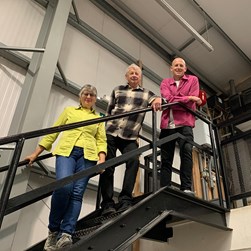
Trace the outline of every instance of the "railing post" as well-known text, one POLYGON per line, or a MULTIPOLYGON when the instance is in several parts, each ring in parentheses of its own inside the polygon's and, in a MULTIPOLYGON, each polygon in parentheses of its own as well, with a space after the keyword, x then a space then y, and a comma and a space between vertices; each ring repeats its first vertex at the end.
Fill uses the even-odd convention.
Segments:
POLYGON ((218 188, 218 193, 220 206, 223 206, 223 199, 221 185, 220 178, 219 167, 217 161, 218 155, 217 157, 218 152, 216 148, 215 145, 215 139, 214 137, 218 135, 213 134, 213 127, 211 123, 209 125, 209 132, 211 141, 213 157, 215 168, 216 179, 216 183, 218 188), (216 152, 216 150, 217 151, 217 155, 216 152))
POLYGON ((223 153, 221 148, 219 135, 218 128, 217 128, 214 130, 216 139, 216 145, 218 150, 219 158, 219 162, 221 167, 223 182, 224 189, 225 195, 226 205, 229 210, 230 207, 230 199, 229 194, 230 194, 227 182, 227 176, 225 168, 225 164, 223 160, 223 153))
POLYGON ((9 198, 13 184, 15 178, 16 172, 18 165, 20 157, 25 140, 26 139, 22 138, 17 141, 17 144, 14 151, 12 160, 8 171, 6 176, 4 185, 1 196, 0 203, 0 228, 1 228, 3 220, 5 214, 5 210, 7 206, 9 198))
POLYGON ((156 112, 152 110, 152 149, 153 155, 152 153, 153 159, 152 158, 153 168, 153 192, 156 192, 158 189, 158 178, 157 161, 157 119, 156 112))

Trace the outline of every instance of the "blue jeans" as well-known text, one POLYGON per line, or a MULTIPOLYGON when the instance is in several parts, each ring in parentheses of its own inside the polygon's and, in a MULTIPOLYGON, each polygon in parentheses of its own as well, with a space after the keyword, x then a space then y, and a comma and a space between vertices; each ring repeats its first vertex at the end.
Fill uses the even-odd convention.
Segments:
MULTIPOLYGON (((84 191, 85 191, 89 178, 90 177, 85 177, 78 180, 54 191, 52 195, 51 204, 51 209, 49 217, 49 225, 48 227, 52 232, 57 231, 60 233, 66 233, 71 234, 75 231, 76 223, 80 213, 84 191)), ((96 165, 96 161, 91 161, 84 158, 83 153, 83 148, 79 147, 74 147, 69 157, 62 156, 56 155, 56 179, 58 180, 67 177, 76 173, 83 170, 96 165)))

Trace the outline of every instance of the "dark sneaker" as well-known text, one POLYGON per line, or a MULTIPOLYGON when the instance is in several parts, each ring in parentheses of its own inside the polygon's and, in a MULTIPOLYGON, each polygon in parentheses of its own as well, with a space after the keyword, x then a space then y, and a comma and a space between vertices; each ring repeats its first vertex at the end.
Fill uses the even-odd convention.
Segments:
POLYGON ((107 206, 105 206, 102 211, 101 215, 105 216, 108 215, 115 213, 116 213, 116 210, 113 206, 109 205, 107 206))
POLYGON ((129 201, 122 201, 121 203, 120 201, 119 208, 118 206, 117 212, 121 212, 125 211, 131 207, 132 205, 133 204, 129 201))
POLYGON ((45 251, 51 251, 56 249, 56 244, 57 240, 58 232, 53 232, 49 231, 48 236, 45 243, 44 248, 45 251))
POLYGON ((61 237, 57 240, 56 247, 57 249, 70 246, 72 245, 72 237, 71 235, 66 233, 62 233, 61 237))

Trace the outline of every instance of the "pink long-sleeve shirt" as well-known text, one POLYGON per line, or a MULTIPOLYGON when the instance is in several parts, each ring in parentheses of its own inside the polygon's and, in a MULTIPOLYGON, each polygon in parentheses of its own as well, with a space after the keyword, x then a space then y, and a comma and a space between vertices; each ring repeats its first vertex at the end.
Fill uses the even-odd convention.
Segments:
MULTIPOLYGON (((180 79, 180 83, 177 89, 174 78, 167 78, 162 81, 160 88, 161 95, 168 103, 179 102, 185 104, 189 109, 196 110, 196 104, 189 100, 189 96, 199 96, 199 82, 197 77, 192 75, 185 75, 180 79)), ((177 105, 171 107, 173 115, 175 126, 188 126, 195 127, 195 116, 190 113, 183 108, 177 105)), ((162 112, 160 129, 167 129, 170 117, 170 109, 168 108, 162 112)))

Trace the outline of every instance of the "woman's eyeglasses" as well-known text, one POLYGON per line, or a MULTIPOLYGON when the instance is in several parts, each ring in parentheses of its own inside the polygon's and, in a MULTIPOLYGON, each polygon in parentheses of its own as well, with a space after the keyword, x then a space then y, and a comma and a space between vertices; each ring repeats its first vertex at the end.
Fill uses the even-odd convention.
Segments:
POLYGON ((93 93, 89 93, 85 92, 81 94, 83 95, 81 96, 88 97, 88 96, 92 97, 97 96, 93 93))

